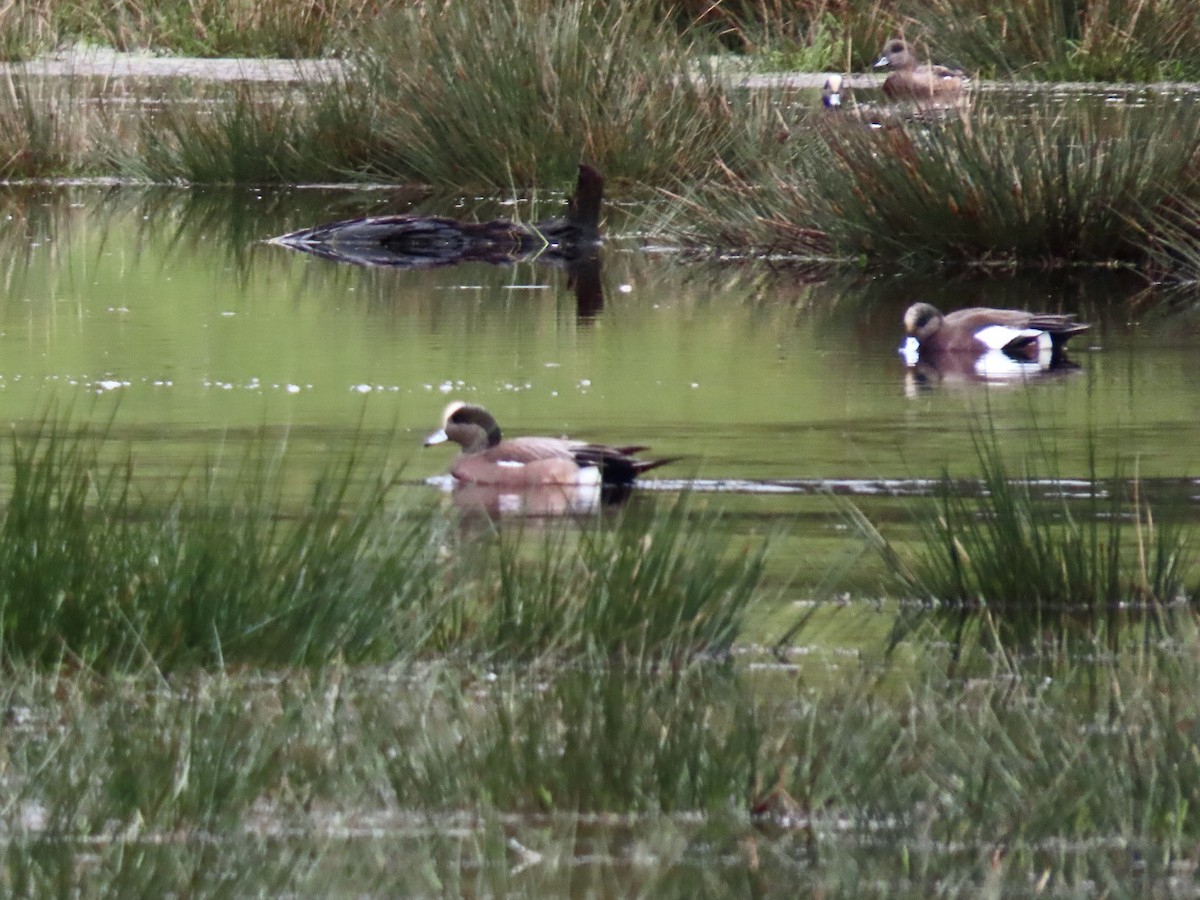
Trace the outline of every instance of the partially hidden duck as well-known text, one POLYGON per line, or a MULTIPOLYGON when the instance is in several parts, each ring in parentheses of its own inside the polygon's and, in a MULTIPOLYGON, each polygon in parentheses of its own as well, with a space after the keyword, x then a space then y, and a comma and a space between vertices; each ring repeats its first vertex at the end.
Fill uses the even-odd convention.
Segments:
POLYGON ((890 99, 900 101, 956 101, 969 81, 961 70, 919 61, 905 40, 891 37, 884 46, 880 57, 874 64, 876 68, 887 68, 891 70, 883 85, 883 92, 890 99))

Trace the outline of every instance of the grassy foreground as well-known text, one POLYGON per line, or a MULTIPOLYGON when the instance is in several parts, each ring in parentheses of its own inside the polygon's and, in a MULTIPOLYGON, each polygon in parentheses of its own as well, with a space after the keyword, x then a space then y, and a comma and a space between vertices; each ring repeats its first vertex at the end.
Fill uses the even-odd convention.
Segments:
POLYGON ((0 877, 12 892, 175 893, 495 892, 540 894, 614 885, 682 896, 754 885, 761 896, 794 896, 797 889, 856 893, 881 884, 953 895, 1052 887, 1058 893, 1138 883, 1156 889, 1196 862, 1200 631, 1188 606, 1129 630, 1100 615, 1078 619, 1050 616, 1052 591, 1094 592, 1097 612, 1131 597, 1162 604, 1190 578, 1182 531, 1153 530, 1148 510, 1119 525, 1119 498, 1077 511, 1032 497, 980 443, 987 512, 944 494, 939 518, 914 548, 884 547, 915 578, 895 581, 899 595, 939 601, 912 612, 894 650, 788 666, 745 648, 744 626, 756 603, 778 598, 762 578, 769 543, 730 539, 685 499, 532 533, 511 522, 470 528, 440 508, 392 506, 386 462, 349 456, 304 493, 286 478, 286 457, 261 451, 233 473, 208 465, 171 490, 140 484, 135 461, 115 457, 104 434, 50 421, 9 443, 0 534, 0 656, 4 663, 0 877), (1022 616, 1038 621, 1038 634, 994 626, 995 640, 945 640, 940 608, 971 617, 975 631, 1022 616), (999 584, 992 560, 1034 586, 1027 597, 999 584), (1072 635, 1045 652, 1043 635, 1072 635))
POLYGON ((390 477, 368 474, 355 456, 316 482, 297 509, 290 506, 284 462, 264 455, 233 473, 209 469, 165 498, 140 492, 133 462, 102 463, 103 439, 50 426, 28 438, 11 439, 11 489, 0 522, 0 658, 15 664, 68 665, 115 672, 236 666, 303 667, 416 660, 434 655, 514 661, 597 659, 638 666, 683 661, 698 653, 721 656, 733 643, 761 581, 765 548, 730 548, 693 520, 684 501, 645 516, 632 509, 613 526, 601 520, 575 528, 475 542, 457 536, 448 517, 435 506, 398 510, 389 503, 390 477))
POLYGON ((397 671, 326 668, 323 673, 97 680, 89 674, 42 675, 10 668, 2 699, 15 720, 0 739, 6 759, 2 877, 13 892, 171 893, 499 892, 537 895, 617 885, 624 894, 638 885, 665 896, 734 891, 751 882, 760 896, 795 896, 796 889, 856 894, 881 887, 959 896, 1030 891, 1163 890, 1196 862, 1198 765, 1196 631, 1188 627, 1158 651, 1028 668, 1015 659, 979 669, 968 683, 931 671, 842 665, 834 678, 775 683, 701 665, 670 675, 607 669, 479 676, 455 667, 397 671))

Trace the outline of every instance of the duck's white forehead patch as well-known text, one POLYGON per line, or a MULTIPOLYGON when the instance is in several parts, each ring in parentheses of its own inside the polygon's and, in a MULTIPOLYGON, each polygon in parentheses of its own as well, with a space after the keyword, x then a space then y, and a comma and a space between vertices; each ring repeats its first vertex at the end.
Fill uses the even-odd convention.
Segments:
POLYGON ((910 367, 916 366, 919 358, 919 351, 920 345, 918 340, 910 335, 899 348, 899 352, 904 358, 906 365, 910 367))
POLYGON ((442 419, 443 424, 447 423, 452 415, 464 406, 467 405, 462 401, 452 401, 444 410, 442 419))
POLYGON ((513 460, 498 460, 496 465, 509 468, 524 468, 526 464, 522 462, 513 460))

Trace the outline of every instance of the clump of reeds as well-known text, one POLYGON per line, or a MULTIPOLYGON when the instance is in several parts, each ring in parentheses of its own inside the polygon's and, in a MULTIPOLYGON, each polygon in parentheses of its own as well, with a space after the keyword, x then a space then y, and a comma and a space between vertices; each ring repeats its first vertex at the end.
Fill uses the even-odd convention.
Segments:
POLYGON ((456 627, 438 639, 444 652, 460 647, 503 659, 569 658, 579 655, 635 665, 683 662, 696 655, 724 656, 740 633, 749 609, 760 596, 767 543, 737 549, 712 526, 713 513, 691 514, 689 501, 682 498, 644 513, 636 506, 623 511, 616 525, 600 520, 582 529, 552 529, 530 553, 526 536, 506 536, 472 568, 463 560, 459 572, 465 588, 456 595, 455 610, 441 620, 456 627))
POLYGON ((118 134, 106 142, 106 155, 123 175, 145 181, 203 184, 269 184, 348 180, 364 169, 375 148, 373 93, 368 87, 336 74, 331 81, 310 82, 295 90, 282 90, 276 85, 244 81, 223 95, 200 98, 182 92, 171 98, 153 115, 143 114, 133 119, 131 139, 118 134))
MULTIPOLYGON (((855 821, 901 863, 892 875, 978 886, 980 881, 1014 888, 1041 879, 1061 887, 1088 882, 1117 886, 1141 868, 1150 881, 1169 877, 1176 851, 1190 857, 1196 824, 1188 811, 1197 800, 1194 715, 1198 706, 1185 687, 1196 674, 1194 621, 1180 630, 1178 646, 1147 653, 1143 647, 1100 662, 1070 661, 1046 670, 1000 656, 974 680, 944 679, 929 672, 904 679, 904 687, 894 692, 896 670, 828 688, 791 729, 791 742, 780 745, 774 759, 787 764, 778 781, 814 832, 816 850, 836 877, 841 821, 855 821), (1143 848, 1172 846, 1151 863, 1143 848)), ((922 644, 920 654, 936 654, 931 646, 922 644)))
POLYGON ((776 119, 762 96, 748 97, 727 85, 709 64, 694 36, 658 22, 638 4, 601 7, 575 0, 564 5, 518 0, 499 0, 480 12, 452 6, 431 16, 424 6, 406 6, 382 18, 349 56, 346 69, 330 83, 309 84, 294 92, 249 83, 214 102, 168 104, 154 116, 142 116, 136 150, 117 148, 111 153, 124 172, 157 181, 268 183, 360 178, 468 186, 508 187, 571 181, 580 160, 589 162, 611 178, 623 176, 651 182, 700 175, 718 158, 754 157, 776 119))
POLYGON ((35 76, 18 68, 0 73, 0 179, 71 176, 86 171, 96 162, 94 148, 100 117, 95 108, 86 103, 80 86, 71 78, 53 79, 35 76))
POLYGON ((526 676, 505 675, 489 686, 480 686, 474 699, 446 694, 446 685, 429 700, 424 723, 364 696, 356 700, 367 723, 365 746, 377 749, 362 761, 385 779, 398 806, 408 809, 489 807, 509 813, 559 812, 609 814, 691 812, 738 813, 761 738, 762 723, 744 685, 731 671, 691 668, 669 675, 593 668, 553 672, 536 688, 526 676), (386 747, 408 747, 404 754, 384 753, 386 747))
POLYGON ((99 439, 49 424, 30 438, 12 437, 11 491, 0 520, 0 651, 6 659, 54 664, 66 658, 99 668, 210 666, 239 661, 270 665, 315 665, 341 656, 355 661, 392 658, 403 653, 437 572, 438 521, 415 511, 391 524, 384 514, 387 480, 359 482, 354 462, 318 481, 300 515, 285 516, 282 474, 264 463, 246 468, 236 478, 182 485, 172 503, 139 494, 132 464, 101 464, 99 439))
POLYGON ((649 665, 728 651, 761 582, 764 549, 735 553, 703 523, 690 520, 683 500, 648 518, 630 514, 576 533, 568 522, 532 551, 521 542, 469 543, 449 551, 451 518, 431 507, 389 510, 389 478, 364 472, 362 460, 353 456, 318 480, 298 510, 283 493, 284 469, 266 457, 230 476, 210 476, 182 484, 170 502, 138 493, 133 464, 103 465, 98 452, 104 441, 48 424, 29 438, 12 438, 11 492, 0 518, 0 657, 49 665, 68 659, 101 669, 212 667, 236 663, 269 666, 320 666, 337 659, 360 663, 418 659, 433 653, 507 660, 602 658, 649 665))
POLYGON ((1007 5, 1003 16, 994 15, 995 8, 983 0, 922 0, 906 10, 921 33, 940 49, 984 74, 1005 75, 1016 73, 1052 80, 1145 81, 1196 79, 1200 74, 1200 11, 1188 2, 1145 3, 1140 0, 1096 0, 1068 4, 1053 0, 1023 0, 1007 5))
POLYGON ((772 164, 687 195, 687 224, 677 226, 678 213, 662 227, 678 227, 693 242, 752 251, 860 259, 866 263, 971 264, 1037 267, 1070 264, 1147 266, 1146 232, 1153 232, 1156 210, 1180 196, 1191 197, 1200 141, 1200 110, 1192 103, 1165 100, 1145 106, 1081 108, 1066 112, 1048 107, 1014 116, 981 103, 976 109, 890 120, 875 129, 856 116, 823 117, 817 139, 809 137, 800 149, 800 160, 787 168, 772 164))
POLYGON ((396 858, 421 859, 408 876, 417 890, 469 880, 481 887, 508 886, 522 865, 548 879, 602 858, 623 872, 636 852, 638 878, 681 879, 679 859, 719 880, 729 872, 850 892, 864 881, 928 890, 948 884, 1019 889, 1041 879, 1063 888, 1177 879, 1179 860, 1193 860, 1200 827, 1188 811, 1200 801, 1196 629, 1187 619, 1168 642, 1030 666, 1019 656, 989 656, 968 681, 939 673, 944 646, 922 645, 914 659, 880 668, 844 661, 830 672, 773 678, 726 667, 687 667, 671 672, 572 666, 520 673, 440 665, 411 672, 332 666, 320 671, 104 679, 64 667, 48 675, 9 665, 1 699, 11 721, 4 735, 6 802, 0 812, 9 841, 0 862, 8 884, 36 888, 66 885, 150 893, 211 886, 216 866, 222 888, 247 893, 341 893, 329 885, 397 884, 396 858), (303 862, 281 868, 262 842, 282 843, 303 862), (342 848, 323 858, 332 839, 342 848))
POLYGON ((1148 261, 1146 276, 1155 283, 1193 287, 1200 282, 1200 199, 1177 194, 1169 197, 1142 222, 1130 223, 1138 241, 1145 249, 1148 261))
POLYGON ((292 58, 318 57, 344 47, 349 33, 363 27, 392 2, 368 0, 266 0, 227 2, 220 0, 167 0, 163 3, 140 0, 118 3, 89 0, 61 4, 51 0, 15 0, 0 10, 0 50, 6 59, 20 59, 71 42, 105 45, 122 50, 152 49, 156 51, 206 57, 242 56, 292 58))
POLYGON ((733 95, 712 70, 694 34, 660 23, 648 2, 598 5, 577 0, 562 3, 498 0, 479 9, 450 5, 432 16, 422 5, 410 6, 381 21, 379 29, 354 58, 358 78, 374 87, 381 141, 371 169, 431 183, 509 185, 569 179, 582 159, 608 174, 654 182, 706 168, 738 126, 733 95))
MULTIPOLYGON (((959 639, 974 624, 1006 644, 1032 637, 1119 641, 1125 624, 1137 621, 1158 627, 1170 609, 1187 598, 1190 557, 1187 534, 1179 525, 1157 521, 1138 495, 1136 478, 1130 485, 1117 472, 1109 481, 1098 478, 1093 460, 1085 498, 1042 497, 1045 480, 1054 485, 1062 476, 1053 472, 1043 480, 1034 461, 1028 461, 1019 475, 1014 475, 1002 457, 994 431, 975 434, 980 471, 979 496, 945 476, 937 493, 935 513, 920 516, 921 542, 912 553, 901 553, 861 516, 855 517, 870 541, 884 556, 902 598, 920 600, 924 608, 899 617, 894 639, 902 637, 932 609, 948 614, 959 630, 959 639)), ((1046 451, 1041 447, 1043 464, 1053 464, 1046 451)))

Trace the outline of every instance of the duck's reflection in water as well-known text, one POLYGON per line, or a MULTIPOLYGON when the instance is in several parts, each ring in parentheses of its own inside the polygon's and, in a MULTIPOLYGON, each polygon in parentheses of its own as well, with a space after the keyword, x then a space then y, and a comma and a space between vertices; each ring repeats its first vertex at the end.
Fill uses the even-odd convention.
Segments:
POLYGON ((459 482, 449 488, 450 501, 463 514, 473 517, 481 516, 493 520, 505 518, 560 518, 592 515, 622 506, 632 494, 632 485, 601 486, 597 485, 545 485, 517 488, 495 485, 465 483, 459 482))
POLYGON ((906 361, 905 394, 911 397, 939 386, 1022 384, 1067 376, 1081 368, 1060 352, 1054 353, 1048 349, 1026 358, 1015 357, 1000 350, 989 350, 979 354, 961 353, 932 353, 924 352, 908 355, 901 349, 906 361))

